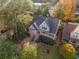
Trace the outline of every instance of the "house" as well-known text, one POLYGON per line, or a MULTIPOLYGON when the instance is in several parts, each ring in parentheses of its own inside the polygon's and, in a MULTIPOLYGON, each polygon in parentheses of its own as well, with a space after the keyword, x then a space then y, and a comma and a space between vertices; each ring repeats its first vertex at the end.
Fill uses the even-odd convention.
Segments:
POLYGON ((76 44, 78 47, 79 45, 79 23, 78 25, 74 31, 73 30, 71 34, 71 38, 70 42, 72 42, 76 44))
POLYGON ((60 24, 60 20, 59 20, 56 18, 51 17, 47 17, 40 16, 36 18, 38 19, 33 23, 34 28, 36 28, 36 30, 40 32, 41 35, 44 35, 52 38, 56 38, 55 37, 58 31, 60 24))
POLYGON ((33 0, 35 6, 38 7, 42 5, 44 3, 49 1, 46 0, 33 0))
POLYGON ((48 7, 53 6, 60 0, 33 0, 35 6, 38 7, 42 5, 44 3, 50 3, 48 5, 50 6, 48 7))
POLYGON ((73 43, 79 46, 79 39, 77 39, 79 36, 78 32, 79 34, 78 30, 79 32, 79 24, 77 23, 65 23, 65 24, 62 37, 62 41, 65 41, 73 43))
POLYGON ((37 20, 30 26, 29 31, 30 31, 30 33, 34 33, 32 35, 35 35, 36 38, 35 40, 38 40, 45 43, 48 43, 48 42, 50 43, 51 42, 53 43, 53 40, 55 40, 56 39, 56 36, 60 25, 60 20, 57 19, 57 18, 53 18, 53 17, 43 17, 43 16, 40 16, 36 18, 37 20), (38 33, 39 33, 39 37, 38 37, 38 33), (38 38, 37 37, 38 37, 38 38), (40 39, 39 39, 40 38, 40 39), (45 39, 44 39, 45 38, 45 39))

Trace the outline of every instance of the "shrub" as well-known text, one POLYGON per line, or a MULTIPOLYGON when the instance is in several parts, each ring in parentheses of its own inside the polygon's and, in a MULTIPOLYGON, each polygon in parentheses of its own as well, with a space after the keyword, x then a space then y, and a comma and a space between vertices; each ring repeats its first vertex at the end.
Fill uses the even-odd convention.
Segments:
POLYGON ((79 16, 77 16, 76 18, 75 16, 75 20, 78 24, 79 22, 79 16))
POLYGON ((22 53, 22 59, 37 59, 37 49, 35 45, 34 44, 30 44, 30 45, 24 47, 22 53))
POLYGON ((0 37, 0 59, 20 59, 21 58, 20 55, 20 51, 16 44, 12 42, 8 39, 9 40, 5 39, 1 39, 0 37))
POLYGON ((68 44, 70 43, 66 44, 63 44, 60 48, 60 53, 63 57, 64 55, 64 58, 69 59, 74 59, 76 56, 76 51, 72 44, 68 44))
POLYGON ((36 42, 42 42, 49 45, 54 45, 55 43, 55 41, 48 37, 40 35, 40 36, 36 42))

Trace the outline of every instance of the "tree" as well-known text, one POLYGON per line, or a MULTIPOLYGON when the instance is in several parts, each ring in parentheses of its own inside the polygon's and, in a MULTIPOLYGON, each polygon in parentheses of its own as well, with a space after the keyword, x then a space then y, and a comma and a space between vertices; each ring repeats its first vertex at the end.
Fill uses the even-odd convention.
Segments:
POLYGON ((60 53, 63 57, 64 55, 64 58, 68 59, 72 59, 76 58, 76 51, 72 44, 66 43, 68 44, 65 44, 61 45, 60 49, 60 53))
POLYGON ((57 17, 64 21, 68 21, 72 20, 73 17, 74 19, 76 6, 76 1, 74 0, 59 0, 59 2, 53 7, 52 5, 52 10, 50 11, 50 15, 56 17, 57 17))
POLYGON ((37 59, 37 48, 35 44, 29 44, 25 46, 22 51, 22 58, 25 59, 37 59))

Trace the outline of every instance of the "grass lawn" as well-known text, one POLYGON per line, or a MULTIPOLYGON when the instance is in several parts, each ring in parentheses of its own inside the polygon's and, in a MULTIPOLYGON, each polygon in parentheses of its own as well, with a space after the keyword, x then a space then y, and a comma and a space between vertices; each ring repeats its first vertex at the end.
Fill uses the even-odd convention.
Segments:
POLYGON ((38 58, 36 59, 63 59, 65 58, 61 58, 60 54, 59 53, 58 48, 54 45, 55 46, 51 46, 41 43, 39 44, 38 45, 38 58))

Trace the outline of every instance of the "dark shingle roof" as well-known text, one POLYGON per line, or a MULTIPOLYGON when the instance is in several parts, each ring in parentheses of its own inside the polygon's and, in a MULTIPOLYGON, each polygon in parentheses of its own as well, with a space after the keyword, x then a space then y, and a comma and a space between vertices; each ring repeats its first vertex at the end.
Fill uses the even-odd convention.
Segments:
POLYGON ((35 26, 38 32, 39 30, 39 32, 42 31, 40 32, 47 36, 49 36, 53 38, 55 38, 59 28, 60 22, 61 21, 56 18, 48 17, 46 17, 40 16, 36 18, 37 20, 33 23, 35 26), (48 33, 48 34, 47 35, 47 33, 48 33))
POLYGON ((79 8, 76 9, 76 14, 79 15, 79 8))
POLYGON ((42 3, 42 0, 33 0, 33 2, 38 3, 42 3))
POLYGON ((79 14, 79 8, 78 8, 76 10, 79 14))

